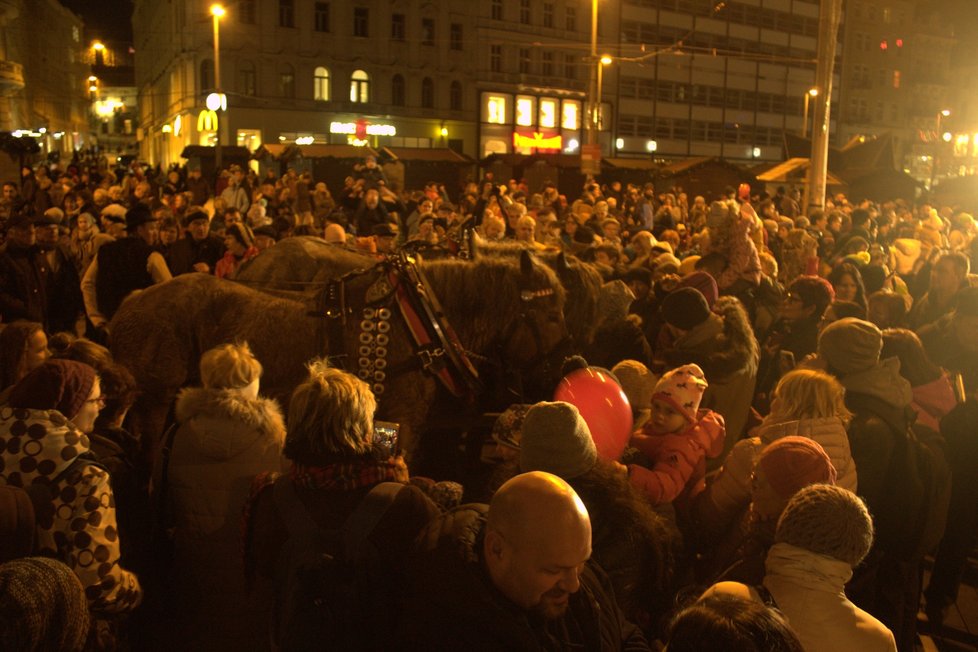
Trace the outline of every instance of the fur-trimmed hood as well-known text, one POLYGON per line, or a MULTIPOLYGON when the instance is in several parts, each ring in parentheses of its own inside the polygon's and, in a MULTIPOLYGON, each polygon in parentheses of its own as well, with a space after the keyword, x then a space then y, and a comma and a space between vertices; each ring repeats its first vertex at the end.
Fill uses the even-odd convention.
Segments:
POLYGON ((254 439, 249 437, 232 437, 227 435, 240 432, 242 426, 254 431, 270 445, 276 444, 280 447, 284 442, 286 430, 280 407, 275 400, 260 397, 255 400, 244 396, 236 390, 197 388, 185 388, 179 393, 176 404, 176 417, 182 430, 188 427, 192 431, 201 451, 215 458, 222 459, 230 458, 254 444, 254 439))
POLYGON ((759 358, 759 349, 746 312, 739 300, 731 296, 721 296, 714 305, 710 318, 678 339, 675 344, 675 350, 666 355, 667 361, 674 366, 682 364, 694 363, 700 366, 711 383, 725 381, 737 373, 746 372, 750 375, 756 372, 759 358), (718 319, 723 323, 721 328, 718 319))

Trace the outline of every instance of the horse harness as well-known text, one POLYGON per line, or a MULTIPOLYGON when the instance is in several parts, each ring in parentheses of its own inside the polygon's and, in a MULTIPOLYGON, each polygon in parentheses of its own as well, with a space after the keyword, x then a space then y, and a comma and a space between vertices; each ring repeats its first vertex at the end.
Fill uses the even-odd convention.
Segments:
POLYGON ((355 270, 329 282, 321 296, 319 315, 324 316, 331 360, 339 361, 339 366, 356 375, 370 386, 377 399, 381 400, 388 380, 400 373, 420 369, 436 377, 454 396, 460 397, 478 394, 483 389, 478 374, 444 314, 436 296, 414 258, 404 254, 387 257, 375 267, 355 270), (377 277, 367 288, 358 326, 357 348, 355 357, 346 351, 346 325, 355 312, 346 299, 347 283, 352 279, 379 270, 377 277), (391 323, 395 310, 399 311, 415 343, 414 356, 405 363, 389 368, 387 360, 390 342, 391 323))

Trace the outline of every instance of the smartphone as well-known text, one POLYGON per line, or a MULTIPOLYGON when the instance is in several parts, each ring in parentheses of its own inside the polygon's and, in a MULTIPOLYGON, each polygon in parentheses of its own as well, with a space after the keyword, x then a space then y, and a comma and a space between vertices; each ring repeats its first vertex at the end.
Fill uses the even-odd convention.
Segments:
POLYGON ((390 457, 395 457, 400 454, 399 445, 399 424, 397 423, 382 421, 374 421, 374 431, 371 443, 380 448, 390 457))

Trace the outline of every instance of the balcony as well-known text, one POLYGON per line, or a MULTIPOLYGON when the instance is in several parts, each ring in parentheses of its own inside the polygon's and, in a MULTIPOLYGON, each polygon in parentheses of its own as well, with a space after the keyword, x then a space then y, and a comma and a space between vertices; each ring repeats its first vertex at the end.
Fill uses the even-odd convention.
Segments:
POLYGON ((0 94, 10 94, 18 91, 24 88, 24 83, 23 68, 21 64, 8 61, 0 61, 0 94))

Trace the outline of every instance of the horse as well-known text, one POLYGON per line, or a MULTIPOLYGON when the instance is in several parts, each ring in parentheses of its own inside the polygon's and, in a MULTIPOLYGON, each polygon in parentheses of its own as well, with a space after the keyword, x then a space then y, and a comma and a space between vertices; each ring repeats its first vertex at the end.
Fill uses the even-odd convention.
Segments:
MULTIPOLYGON (((340 276, 355 269, 372 266, 378 262, 376 258, 361 251, 334 244, 312 235, 285 239, 243 264, 233 279, 238 282, 267 291, 303 291, 310 287, 317 287, 328 279, 340 276)), ((599 322, 598 303, 603 284, 602 277, 594 266, 562 252, 536 252, 535 256, 555 271, 561 284, 566 289, 565 318, 573 347, 579 354, 590 345, 599 322)), ((527 251, 526 247, 516 243, 489 243, 474 235, 468 242, 468 253, 473 261, 488 257, 508 257, 517 258, 527 251)), ((446 309, 452 308, 446 299, 446 309)))
MULTIPOLYGON (((184 275, 129 296, 109 324, 111 350, 116 360, 132 372, 142 393, 132 410, 132 425, 142 436, 147 447, 161 436, 167 415, 178 389, 199 380, 197 365, 203 352, 226 342, 248 342, 264 369, 262 381, 264 394, 286 401, 293 388, 305 378, 305 364, 312 358, 334 356, 334 362, 347 366, 356 355, 335 359, 337 351, 360 352, 369 294, 389 268, 389 262, 348 270, 342 280, 344 303, 340 337, 330 337, 322 303, 323 283, 313 292, 273 296, 237 283, 198 273, 184 275)), ((553 271, 524 254, 520 259, 487 258, 477 261, 446 260, 427 262, 421 267, 435 295, 443 302, 445 316, 457 335, 463 353, 480 362, 501 368, 527 369, 539 366, 568 336, 563 316, 564 292, 553 271)), ((401 445, 407 457, 414 455, 434 397, 436 380, 418 361, 418 354, 405 318, 390 316, 383 395, 379 396, 378 418, 401 423, 401 445)))

